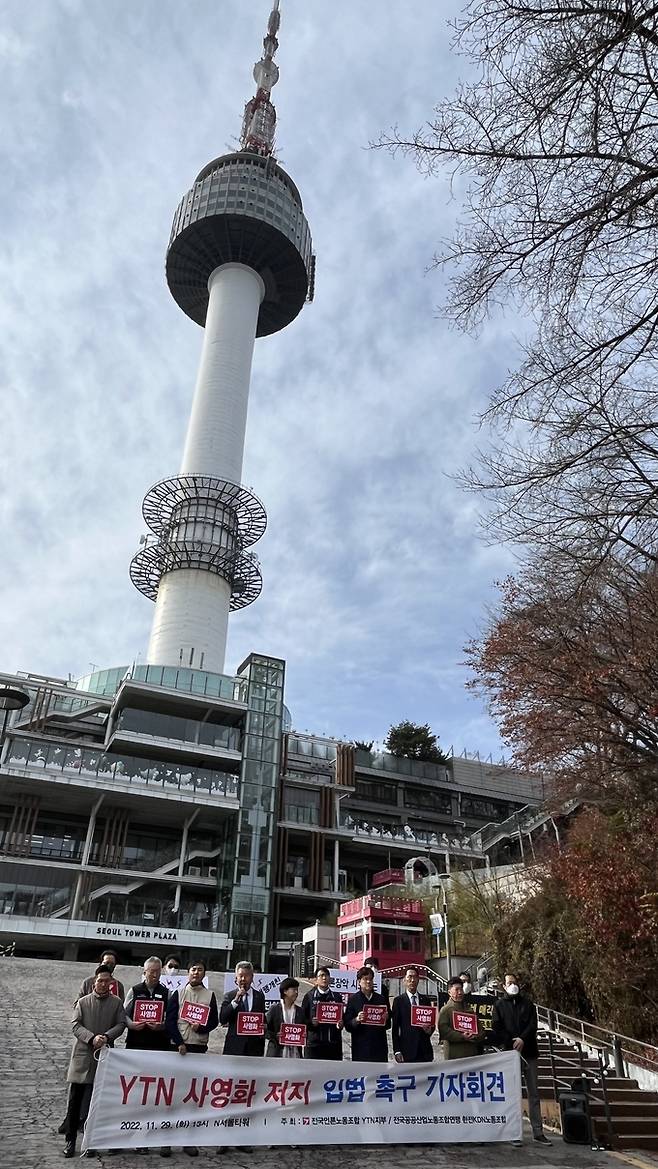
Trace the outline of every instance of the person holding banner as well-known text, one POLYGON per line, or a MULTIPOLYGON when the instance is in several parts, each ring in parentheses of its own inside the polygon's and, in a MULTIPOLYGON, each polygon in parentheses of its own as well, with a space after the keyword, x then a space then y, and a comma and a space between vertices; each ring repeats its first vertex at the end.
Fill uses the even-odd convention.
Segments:
POLYGON ((345 1027, 351 1036, 352 1060, 356 1062, 388 1062, 388 1048, 387 1031, 391 1025, 391 1013, 388 1001, 385 997, 374 990, 374 974, 371 967, 365 966, 357 970, 358 991, 349 998, 345 1012, 344 1021, 345 1027))
POLYGON ((496 1001, 493 1009, 491 1041, 507 1050, 517 1050, 521 1056, 522 1075, 527 1091, 529 1117, 535 1142, 546 1145, 553 1143, 544 1134, 538 1083, 538 1052, 536 1007, 530 997, 520 992, 520 980, 516 973, 507 973, 504 977, 505 996, 496 1001))
POLYGON ((432 1062, 434 1057, 430 1034, 435 1030, 436 1010, 429 997, 418 993, 419 972, 417 967, 409 966, 404 975, 405 991, 393 1000, 392 1011, 392 1039, 395 1062, 432 1062))
POLYGON ((290 976, 282 981, 279 988, 281 1002, 271 1007, 266 1016, 266 1037, 267 1043, 266 1056, 272 1058, 298 1059, 303 1057, 303 1051, 306 1041, 307 1030, 302 1009, 296 1005, 299 989, 299 982, 290 976))
POLYGON ((126 1023, 122 1000, 111 993, 112 971, 107 967, 101 967, 96 975, 93 992, 82 997, 75 1003, 71 1029, 75 1038, 67 1073, 67 1081, 70 1085, 68 1108, 64 1124, 66 1137, 64 1152, 66 1158, 74 1158, 77 1134, 81 1115, 86 1115, 91 1097, 97 1066, 96 1056, 104 1046, 112 1045, 125 1029, 126 1023))
POLYGON ((236 965, 235 974, 237 989, 225 994, 221 1005, 219 1018, 222 1025, 228 1028, 222 1052, 226 1055, 244 1055, 260 1057, 264 1055, 265 1039, 265 1020, 266 1004, 263 992, 252 987, 254 972, 253 965, 245 960, 236 965))
POLYGON ((304 996, 301 1009, 307 1028, 307 1043, 305 1053, 306 1059, 341 1061, 343 1057, 342 1031, 343 1025, 343 1002, 340 993, 330 989, 330 970, 326 967, 318 967, 314 973, 315 987, 304 996))
POLYGON ((449 998, 439 1012, 438 1021, 438 1029, 443 1045, 445 1059, 463 1059, 477 1056, 485 1033, 479 1026, 477 1016, 464 1001, 463 983, 459 977, 453 977, 448 982, 447 986, 449 998))

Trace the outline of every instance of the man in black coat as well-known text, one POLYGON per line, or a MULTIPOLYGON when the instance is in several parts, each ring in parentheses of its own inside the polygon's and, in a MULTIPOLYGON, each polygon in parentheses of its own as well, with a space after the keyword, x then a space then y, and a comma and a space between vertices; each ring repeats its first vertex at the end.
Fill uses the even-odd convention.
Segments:
POLYGON ((307 1028, 307 1043, 305 1051, 306 1058, 340 1061, 343 1059, 342 1033, 343 1024, 342 1020, 337 1024, 317 1023, 318 1006, 323 1003, 342 1003, 342 998, 339 993, 330 989, 330 973, 328 967, 318 967, 314 975, 316 984, 314 989, 306 993, 301 1004, 301 1008, 307 1028))
POLYGON ((262 1013, 264 1022, 266 1007, 265 997, 262 992, 252 987, 254 972, 251 962, 243 961, 237 964, 235 972, 237 989, 224 995, 220 1009, 220 1023, 228 1029, 224 1044, 223 1053, 229 1055, 264 1056, 265 1035, 258 1036, 250 1035, 243 1036, 237 1033, 238 1015, 242 1012, 255 1012, 262 1013))
POLYGON ((391 1013, 388 1001, 385 997, 374 990, 374 977, 372 968, 363 966, 357 973, 359 990, 349 998, 344 1017, 344 1026, 351 1036, 352 1060, 356 1062, 388 1062, 388 1050, 387 1031, 391 1025, 391 1013), (365 1006, 383 1006, 386 1010, 386 1020, 384 1025, 370 1024, 364 1021, 364 1010, 365 1006))
POLYGON ((527 1089, 528 1109, 534 1140, 538 1143, 549 1145, 553 1143, 543 1134, 543 1127, 538 1086, 537 1014, 535 1006, 530 997, 520 992, 520 982, 516 973, 506 973, 504 979, 505 994, 493 1004, 492 1029, 488 1038, 491 1043, 501 1046, 506 1050, 517 1050, 521 1056, 522 1075, 527 1089))
POLYGON ((171 1051, 171 1044, 165 1029, 165 1020, 169 993, 167 988, 159 982, 162 971, 162 964, 160 959, 154 956, 145 961, 143 968, 143 980, 128 991, 124 1003, 127 1024, 126 1047, 134 1049, 171 1051), (135 1021, 135 1004, 141 1001, 152 1003, 161 1017, 160 1022, 150 1021, 135 1021))
POLYGON ((404 980, 405 991, 393 1000, 392 1011, 392 1039, 395 1062, 431 1062, 434 1057, 431 1039, 431 1035, 435 1028, 433 1024, 422 1026, 412 1024, 412 1007, 417 1006, 432 1006, 430 997, 418 994, 419 971, 417 967, 411 966, 406 969, 404 980))

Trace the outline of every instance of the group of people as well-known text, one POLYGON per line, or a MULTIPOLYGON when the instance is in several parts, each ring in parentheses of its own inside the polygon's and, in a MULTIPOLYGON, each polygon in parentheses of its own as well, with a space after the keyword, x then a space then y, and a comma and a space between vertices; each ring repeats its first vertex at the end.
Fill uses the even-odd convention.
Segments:
MULTIPOLYGON (((186 983, 170 993, 161 976, 182 973, 178 956, 151 957, 144 962, 142 981, 126 991, 115 975, 117 955, 106 949, 94 974, 83 982, 74 1009, 72 1028, 75 1039, 67 1075, 69 1094, 67 1112, 59 1131, 65 1135, 64 1157, 74 1157, 78 1132, 87 1115, 100 1050, 126 1033, 126 1048, 200 1054, 207 1053, 210 1035, 220 1024, 227 1029, 222 1052, 226 1055, 343 1061, 343 1029, 350 1035, 352 1060, 359 1062, 389 1062, 388 1034, 391 1030, 394 1060, 399 1063, 431 1062, 434 1058, 431 1035, 437 1028, 446 1060, 475 1057, 490 1045, 520 1052, 534 1140, 549 1145, 543 1133, 537 1081, 537 1016, 533 1002, 520 992, 518 977, 512 973, 505 975, 505 994, 494 1004, 491 1030, 485 1032, 479 1024, 469 1033, 459 1028, 457 1015, 469 1012, 471 987, 467 974, 448 980, 448 997, 435 1022, 427 1011, 421 1023, 413 1008, 434 1006, 433 999, 418 992, 420 972, 413 964, 405 970, 404 989, 391 1004, 386 983, 376 992, 374 962, 356 971, 358 989, 343 1008, 343 996, 330 988, 331 971, 322 965, 314 971, 313 986, 298 1005, 299 983, 294 977, 284 978, 279 987, 280 1000, 267 1011, 264 993, 254 986, 254 968, 250 962, 240 961, 235 968, 235 988, 225 993, 220 1005, 206 983, 204 961, 196 960, 188 967, 186 983), (238 1025, 241 1012, 264 1016, 262 1034, 243 1034, 238 1025), (305 1027, 304 1043, 292 1042, 289 1027, 305 1027), (341 1004, 326 1011, 324 1004, 341 1004)), ((196 1157, 198 1148, 187 1145, 184 1152, 196 1157)), ((172 1149, 163 1145, 159 1155, 169 1157, 172 1149)))

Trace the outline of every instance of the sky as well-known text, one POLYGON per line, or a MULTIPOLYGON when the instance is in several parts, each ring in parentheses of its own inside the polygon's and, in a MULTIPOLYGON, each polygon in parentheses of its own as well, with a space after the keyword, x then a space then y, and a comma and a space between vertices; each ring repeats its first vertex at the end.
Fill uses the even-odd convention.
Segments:
MULTIPOLYGON (((478 525, 478 501, 462 492, 452 478, 487 440, 476 421, 489 393, 514 363, 517 322, 511 313, 487 324, 476 338, 455 332, 438 316, 445 276, 428 266, 460 210, 447 178, 425 178, 410 160, 368 147, 393 125, 412 132, 469 71, 469 62, 451 52, 448 19, 460 10, 459 0, 358 1, 281 0, 276 155, 301 192, 317 255, 316 297, 286 330, 255 343, 243 479, 267 506, 268 530, 257 546, 265 584, 260 599, 231 618, 226 670, 231 673, 251 650, 286 659, 286 699, 296 730, 382 742, 390 725, 404 719, 431 724, 443 747, 501 757, 501 742, 482 700, 465 690, 464 644, 484 626, 497 581, 514 569, 511 550, 486 544, 478 525)), ((140 511, 144 493, 155 481, 178 472, 201 345, 201 330, 174 305, 164 278, 165 251, 175 208, 206 161, 235 148, 269 12, 269 0, 33 0, 3 7, 0 37, 1 164, 0 303, 0 668, 68 677, 144 659, 154 606, 130 585, 129 563, 146 528, 140 511)))

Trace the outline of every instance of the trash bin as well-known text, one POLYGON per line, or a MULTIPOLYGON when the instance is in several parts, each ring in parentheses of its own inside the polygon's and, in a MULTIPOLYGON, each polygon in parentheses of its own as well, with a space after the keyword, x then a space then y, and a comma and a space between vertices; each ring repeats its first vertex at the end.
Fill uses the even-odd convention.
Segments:
POLYGON ((568 1143, 591 1145, 592 1141, 592 1126, 588 1095, 586 1089, 587 1082, 577 1080, 572 1083, 571 1091, 560 1093, 558 1097, 560 1111, 563 1140, 568 1143))

